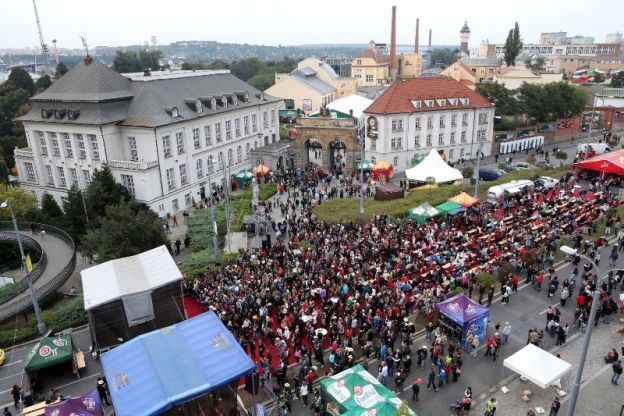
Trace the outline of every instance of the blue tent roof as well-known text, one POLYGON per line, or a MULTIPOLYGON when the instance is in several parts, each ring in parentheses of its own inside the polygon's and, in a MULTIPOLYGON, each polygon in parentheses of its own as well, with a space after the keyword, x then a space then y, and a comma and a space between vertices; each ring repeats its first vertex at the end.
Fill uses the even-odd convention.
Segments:
POLYGON ((216 315, 211 311, 174 325, 142 335, 102 355, 102 363, 117 416, 157 415, 169 409, 174 405, 182 403, 206 393, 252 372, 256 366, 216 315))
POLYGON ((462 293, 459 294, 437 304, 436 303, 436 308, 441 312, 452 319, 452 320, 461 325, 483 316, 489 312, 488 308, 487 308, 467 297, 462 293))

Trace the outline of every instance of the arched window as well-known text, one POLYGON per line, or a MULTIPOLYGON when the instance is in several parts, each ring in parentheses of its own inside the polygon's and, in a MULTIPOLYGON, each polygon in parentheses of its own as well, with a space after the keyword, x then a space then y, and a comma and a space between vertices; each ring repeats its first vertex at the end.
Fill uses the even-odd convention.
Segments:
POLYGON ((207 160, 207 164, 208 174, 213 174, 214 172, 214 159, 212 155, 210 155, 207 160))
POLYGON ((203 177, 203 161, 202 159, 198 159, 196 162, 196 171, 197 177, 198 179, 203 177))
POLYGON ((228 159, 228 166, 232 166, 233 164, 233 153, 232 149, 228 149, 227 153, 228 159))
POLYGON ((218 170, 223 170, 224 168, 224 163, 223 154, 224 153, 220 152, 218 154, 218 170))
POLYGON ((250 143, 247 143, 245 147, 245 160, 249 160, 250 158, 250 147, 251 149, 250 143))
POLYGON ((243 147, 239 146, 237 148, 237 163, 241 163, 242 161, 242 148, 243 147))

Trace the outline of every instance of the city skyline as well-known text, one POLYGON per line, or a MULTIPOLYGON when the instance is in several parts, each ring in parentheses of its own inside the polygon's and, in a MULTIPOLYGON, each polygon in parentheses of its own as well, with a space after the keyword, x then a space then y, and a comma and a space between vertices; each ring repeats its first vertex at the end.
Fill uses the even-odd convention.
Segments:
MULTIPOLYGON (((562 30, 571 35, 593 36, 596 42, 603 42, 607 33, 622 31, 622 27, 615 14, 604 15, 599 26, 588 28, 578 9, 561 0, 546 2, 531 0, 524 3, 522 8, 501 18, 499 9, 484 0, 474 1, 469 9, 457 0, 450 0, 444 7, 434 4, 423 7, 406 0, 375 2, 369 0, 336 3, 322 0, 313 6, 297 5, 290 15, 281 2, 270 0, 261 3, 238 0, 210 4, 199 0, 182 0, 177 8, 166 4, 153 5, 143 0, 123 3, 119 0, 108 0, 106 9, 93 11, 92 4, 75 0, 41 0, 37 3, 45 41, 49 46, 55 38, 59 48, 81 48, 80 34, 84 34, 90 47, 135 45, 150 41, 154 35, 159 45, 188 40, 214 40, 224 43, 242 43, 262 45, 349 44, 361 44, 372 40, 389 43, 391 6, 397 5, 397 43, 402 44, 414 44, 416 17, 420 18, 420 44, 425 45, 428 40, 428 30, 433 29, 433 45, 459 45, 459 29, 467 21, 471 31, 470 46, 475 47, 487 38, 490 43, 503 43, 510 28, 518 21, 524 42, 529 43, 538 42, 540 33, 562 30), (304 16, 310 28, 303 27, 300 16, 304 16), (448 10, 458 10, 449 17, 448 10), (534 11, 539 7, 540 13, 534 11)), ((13 4, 7 11, 5 23, 0 29, 0 48, 38 47, 39 43, 32 3, 26 1, 13 4)), ((617 9, 616 0, 603 1, 605 9, 617 9)))

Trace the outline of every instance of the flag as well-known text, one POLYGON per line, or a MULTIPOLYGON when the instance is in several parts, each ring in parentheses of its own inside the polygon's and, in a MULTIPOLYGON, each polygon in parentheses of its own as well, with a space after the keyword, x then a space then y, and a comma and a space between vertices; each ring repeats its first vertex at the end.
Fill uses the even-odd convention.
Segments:
POLYGON ((30 257, 30 255, 27 255, 25 260, 26 266, 28 273, 31 273, 33 269, 32 261, 30 257))

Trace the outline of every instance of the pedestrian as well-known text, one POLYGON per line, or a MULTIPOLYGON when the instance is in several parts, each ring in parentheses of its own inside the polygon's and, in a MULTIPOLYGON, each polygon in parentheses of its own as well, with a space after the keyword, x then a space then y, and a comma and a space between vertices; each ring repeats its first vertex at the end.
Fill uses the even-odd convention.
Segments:
POLYGON ((486 403, 486 407, 485 414, 484 416, 494 416, 494 413, 496 409, 494 404, 495 400, 494 398, 490 398, 486 403))
POLYGON ((621 364, 621 360, 616 361, 612 366, 613 374, 611 381, 611 383, 616 385, 619 384, 619 379, 622 373, 623 369, 622 365, 621 364))
POLYGON ((419 385, 420 378, 419 378, 415 380, 415 381, 412 385, 412 401, 419 401, 420 386, 419 385))
POLYGON ((102 403, 107 405, 110 406, 110 403, 107 396, 107 390, 106 385, 103 378, 102 377, 98 377, 97 381, 97 385, 96 385, 99 396, 102 403))
POLYGON ((503 328, 503 344, 506 344, 508 341, 509 336, 512 328, 509 322, 505 322, 505 326, 503 328))
POLYGON ((439 382, 438 384, 439 388, 442 388, 447 380, 447 378, 446 373, 444 368, 442 368, 438 374, 439 382))
POLYGON ((174 227, 178 226, 177 217, 176 215, 173 215, 172 218, 173 225, 174 227))
POLYGON ((3 412, 3 416, 12 416, 12 414, 9 410, 8 407, 5 407, 3 412))
POLYGON ((479 339, 477 335, 474 335, 472 338, 472 345, 471 343, 472 349, 472 356, 476 358, 479 344, 479 339))
POLYGON ((15 408, 18 409, 18 405, 21 398, 21 389, 19 386, 15 385, 13 385, 11 392, 12 398, 13 396, 14 404, 15 408))
POLYGON ((181 241, 178 237, 175 242, 175 247, 176 255, 179 255, 180 253, 181 241))
POLYGON ((300 396, 303 403, 303 406, 307 407, 308 405, 308 392, 309 394, 308 388, 308 384, 305 382, 304 381, 301 385, 300 390, 300 396))
POLYGON ((558 397, 555 397, 555 398, 551 406, 549 416, 556 416, 559 410, 561 405, 558 397))
POLYGON ((428 381, 427 390, 430 391, 432 386, 435 392, 437 392, 437 388, 435 383, 435 379, 436 375, 435 366, 432 365, 428 377, 428 381))
POLYGON ((378 377, 378 381, 385 386, 387 381, 388 373, 389 372, 388 367, 385 361, 382 361, 380 365, 380 369, 378 377))
POLYGON ((402 393, 403 391, 404 386, 405 376, 402 372, 398 371, 397 372, 394 380, 395 382, 397 395, 402 393))
POLYGON ((563 286, 561 290, 560 300, 560 304, 562 307, 565 306, 566 300, 569 298, 570 294, 569 290, 567 286, 563 286))

